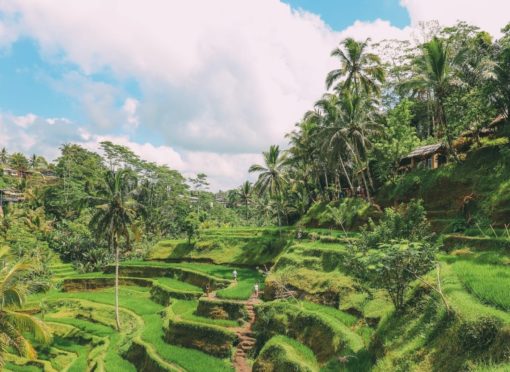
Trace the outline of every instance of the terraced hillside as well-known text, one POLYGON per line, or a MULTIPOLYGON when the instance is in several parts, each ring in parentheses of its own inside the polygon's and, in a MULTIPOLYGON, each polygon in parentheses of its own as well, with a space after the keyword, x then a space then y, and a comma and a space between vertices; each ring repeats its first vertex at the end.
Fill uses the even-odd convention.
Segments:
MULTIPOLYGON (((31 296, 27 309, 43 318, 54 330, 54 340, 50 346, 38 347, 38 359, 30 361, 10 355, 6 367, 9 371, 234 371, 328 371, 451 370, 504 371, 510 369, 510 282, 510 253, 505 247, 463 246, 462 239, 439 256, 441 265, 440 276, 446 303, 424 283, 417 281, 409 295, 405 312, 397 315, 384 291, 371 289, 353 278, 346 264, 346 254, 355 235, 323 230, 308 230, 298 234, 294 231, 237 229, 233 230, 212 230, 202 235, 202 243, 180 251, 185 241, 163 242, 154 247, 146 261, 123 261, 120 271, 121 333, 115 330, 112 267, 105 267, 104 272, 78 274, 67 263, 53 266, 56 287, 47 293, 31 296), (262 292, 259 302, 252 298, 253 287, 259 281, 262 292), (234 268, 238 273, 238 282, 231 280, 234 268), (204 293, 207 286, 211 293, 204 293)), ((426 280, 433 283, 438 273, 432 271, 426 280)))

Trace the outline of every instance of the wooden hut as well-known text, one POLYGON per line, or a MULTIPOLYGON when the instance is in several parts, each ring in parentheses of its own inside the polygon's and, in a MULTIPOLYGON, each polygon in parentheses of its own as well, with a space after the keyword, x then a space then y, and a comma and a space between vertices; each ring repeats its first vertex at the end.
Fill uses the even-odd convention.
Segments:
POLYGON ((419 147, 414 150, 405 157, 401 159, 400 163, 401 169, 407 170, 416 168, 423 167, 431 169, 435 169, 442 165, 446 163, 446 148, 443 144, 439 143, 438 144, 428 145, 419 147))

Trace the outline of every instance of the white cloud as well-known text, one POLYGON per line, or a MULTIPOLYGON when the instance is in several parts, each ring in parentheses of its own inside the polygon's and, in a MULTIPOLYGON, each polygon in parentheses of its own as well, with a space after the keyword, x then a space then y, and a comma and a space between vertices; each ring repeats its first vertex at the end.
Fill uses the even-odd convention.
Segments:
POLYGON ((374 42, 379 42, 383 40, 397 39, 402 40, 409 39, 412 28, 410 27, 406 27, 402 29, 392 25, 389 21, 378 19, 372 22, 356 21, 351 26, 340 32, 339 40, 349 37, 355 38, 357 40, 364 40, 369 38, 374 42))
POLYGON ((14 13, 24 34, 37 40, 46 55, 53 59, 60 58, 80 66, 82 73, 70 72, 61 83, 61 90, 77 97, 88 114, 89 119, 101 129, 124 126, 120 121, 139 121, 162 135, 168 144, 191 150, 229 152, 260 151, 271 143, 283 141, 283 136, 323 92, 325 75, 336 63, 328 55, 339 39, 318 17, 309 13, 293 11, 289 6, 277 0, 220 0, 212 2, 195 0, 189 1, 167 0, 108 2, 93 0, 78 2, 19 0, 4 0, 0 6, 14 13), (106 84, 84 81, 83 75, 106 71, 113 72, 119 78, 135 78, 144 94, 137 110, 138 117, 111 117, 120 93, 106 84))
MULTIPOLYGON (((0 142, 13 147, 6 139, 14 140, 15 148, 52 152, 47 149, 69 141, 95 146, 101 138, 109 138, 130 147, 148 160, 167 164, 187 174, 206 171, 217 189, 238 185, 246 178, 248 165, 261 159, 258 153, 274 143, 285 144, 284 134, 293 129, 294 124, 324 91, 324 77, 337 63, 328 55, 343 37, 351 36, 361 40, 370 37, 373 41, 410 38, 414 27, 398 28, 381 19, 370 22, 357 21, 341 32, 333 32, 317 15, 295 10, 277 0, 188 0, 130 0, 118 1, 0 0, 0 46, 7 45, 18 37, 35 38, 46 61, 65 65, 63 76, 46 78, 54 89, 72 98, 87 118, 87 125, 77 125, 58 118, 45 119, 22 117, 8 119, 10 131, 0 126, 0 142), (128 93, 122 84, 127 81, 136 81, 140 95, 128 93), (159 146, 136 140, 141 133, 145 142, 157 136, 159 146), (108 77, 100 82, 97 76, 108 77)), ((483 3, 467 0, 400 0, 409 11, 413 27, 421 21, 436 19, 446 25, 461 19, 476 24, 494 34, 508 21, 510 2, 506 0, 488 0, 483 3)))
POLYGON ((246 179, 246 172, 250 165, 261 160, 261 154, 222 154, 207 152, 184 151, 181 154, 169 146, 155 146, 149 143, 140 144, 131 140, 126 136, 94 136, 81 129, 83 141, 76 142, 91 151, 100 152, 100 142, 104 141, 108 141, 128 147, 143 159, 161 165, 166 165, 181 172, 186 177, 190 177, 202 172, 206 173, 209 177, 212 190, 227 189, 234 188, 240 185, 240 180, 246 179))
POLYGON ((451 25, 460 20, 478 26, 482 29, 489 32, 496 37, 500 35, 500 29, 507 24, 510 20, 509 16, 510 12, 510 1, 506 0, 487 0, 483 1, 469 0, 401 0, 401 4, 408 9, 411 20, 413 26, 417 26, 419 22, 425 21, 436 20, 443 25, 451 25))
POLYGON ((23 116, 13 116, 12 119, 13 123, 22 128, 26 128, 35 122, 37 118, 37 116, 31 113, 28 114, 23 116))
POLYGON ((59 153, 59 148, 63 143, 76 141, 81 138, 77 132, 77 126, 64 118, 43 118, 30 114, 19 116, 13 115, 9 113, 0 113, 0 147, 6 147, 9 152, 21 152, 27 155, 34 153, 45 156, 49 160, 55 159, 59 153))
POLYGON ((131 97, 128 97, 124 102, 122 109, 124 112, 126 116, 127 125, 127 129, 133 129, 139 126, 139 118, 137 114, 138 107, 139 105, 139 101, 131 97))

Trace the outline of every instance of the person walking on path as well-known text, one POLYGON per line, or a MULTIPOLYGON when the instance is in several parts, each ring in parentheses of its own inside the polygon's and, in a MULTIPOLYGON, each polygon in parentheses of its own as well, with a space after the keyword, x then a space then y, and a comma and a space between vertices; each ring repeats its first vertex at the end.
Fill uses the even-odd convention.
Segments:
POLYGON ((254 289, 255 297, 258 298, 259 292, 259 284, 257 281, 255 285, 254 284, 254 289))
POLYGON ((237 272, 234 268, 233 274, 232 272, 234 282, 237 282, 237 272))

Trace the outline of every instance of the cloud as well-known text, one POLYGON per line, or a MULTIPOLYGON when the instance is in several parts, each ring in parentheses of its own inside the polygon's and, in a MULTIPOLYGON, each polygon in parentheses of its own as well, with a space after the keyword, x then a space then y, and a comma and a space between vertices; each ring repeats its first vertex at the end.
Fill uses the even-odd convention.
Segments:
POLYGON ((8 113, 0 113, 0 147, 6 147, 10 153, 17 152, 21 152, 27 155, 34 153, 45 156, 49 160, 54 160, 59 154, 59 148, 63 143, 76 141, 81 138, 77 131, 78 125, 71 123, 68 119, 62 118, 44 118, 31 114, 18 116, 8 113))
POLYGON ((24 36, 35 40, 45 61, 62 67, 58 73, 46 78, 46 82, 69 98, 73 105, 81 110, 84 118, 79 125, 66 119, 1 116, 0 142, 16 148, 52 154, 62 142, 77 142, 96 147, 101 138, 109 138, 130 147, 148 160, 165 163, 187 174, 206 171, 217 189, 240 184, 247 176, 248 165, 261 159, 259 153, 271 144, 286 144, 284 136, 323 93, 325 75, 338 64, 329 54, 342 38, 349 36, 359 39, 370 37, 374 41, 409 38, 420 21, 436 19, 446 25, 461 19, 476 24, 494 34, 508 21, 510 3, 506 0, 488 0, 481 6, 479 2, 458 0, 400 0, 409 12, 413 25, 401 29, 382 19, 369 22, 355 21, 348 29, 335 32, 316 15, 292 8, 278 0, 188 0, 131 0, 117 1, 1 0, 0 5, 0 48, 24 36), (125 87, 135 81, 136 93, 125 87))
POLYGON ((127 130, 135 128, 139 126, 139 118, 137 114, 138 107, 139 105, 139 101, 134 98, 130 97, 124 101, 122 108, 122 109, 126 116, 127 126, 127 130))
POLYGON ((207 174, 210 180, 210 185, 212 190, 229 189, 237 187, 240 183, 240 180, 246 179, 246 171, 251 164, 262 161, 262 156, 258 154, 223 154, 208 152, 203 152, 185 151, 180 153, 169 146, 158 146, 148 143, 138 143, 131 140, 126 136, 95 136, 82 130, 81 132, 83 141, 76 142, 91 151, 100 152, 100 142, 104 141, 108 141, 128 147, 143 159, 161 165, 166 165, 181 172, 186 177, 194 176, 198 173, 203 172, 207 174))
POLYGON ((443 25, 451 25, 460 20, 475 25, 497 37, 500 36, 500 29, 509 22, 510 4, 509 0, 487 0, 483 1, 467 0, 401 0, 401 4, 408 10, 411 20, 412 26, 417 26, 419 22, 436 20, 443 25))
POLYGON ((37 120, 37 116, 31 113, 28 114, 23 116, 13 116, 12 119, 13 123, 22 128, 26 128, 32 124, 37 120))
POLYGON ((260 151, 272 143, 283 143, 283 136, 323 92, 325 75, 336 63, 328 55, 338 41, 338 35, 313 14, 294 10, 288 5, 276 0, 247 1, 243 0, 191 1, 166 0, 107 2, 96 0, 77 2, 18 0, 6 0, 1 3, 4 12, 17 19, 23 35, 36 39, 45 55, 52 59, 79 66, 80 72, 73 71, 62 77, 58 89, 75 97, 86 112, 90 122, 96 124, 100 130, 137 123, 159 134, 168 144, 189 150, 232 153, 260 151), (136 79, 143 96, 136 108, 137 116, 116 117, 112 112, 126 110, 117 100, 124 95, 108 84, 85 78, 104 71, 111 72, 119 79, 136 79))
POLYGON ((356 21, 350 26, 339 33, 339 41, 347 37, 351 37, 357 40, 364 40, 369 38, 374 42, 379 42, 383 40, 388 40, 393 39, 404 40, 409 39, 412 29, 411 27, 399 28, 392 25, 389 21, 378 19, 372 22, 356 21))
POLYGON ((43 156, 50 161, 54 160, 60 155, 59 148, 63 143, 76 143, 92 151, 101 153, 100 146, 101 141, 109 141, 129 148, 143 159, 147 161, 162 165, 166 165, 181 172, 186 177, 191 177, 200 172, 204 172, 209 176, 212 190, 236 188, 246 177, 246 171, 251 164, 262 161, 261 155, 257 153, 231 154, 224 154, 209 152, 184 151, 178 152, 173 147, 163 145, 157 146, 150 143, 141 143, 131 140, 128 135, 98 135, 92 133, 82 126, 65 118, 44 118, 31 114, 18 116, 7 113, 0 113, 0 147, 6 147, 10 153, 21 152, 28 156, 35 153, 43 156))

